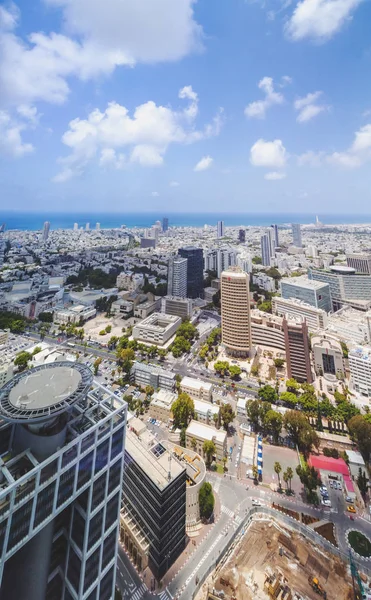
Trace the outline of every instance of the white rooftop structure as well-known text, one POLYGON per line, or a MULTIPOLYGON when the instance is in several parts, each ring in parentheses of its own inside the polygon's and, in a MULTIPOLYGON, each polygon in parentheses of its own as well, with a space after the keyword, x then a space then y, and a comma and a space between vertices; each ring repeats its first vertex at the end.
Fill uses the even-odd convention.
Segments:
POLYGON ((214 440, 220 444, 224 444, 226 437, 226 431, 218 430, 214 427, 194 420, 192 420, 187 429, 187 435, 195 436, 195 437, 210 441, 214 440))

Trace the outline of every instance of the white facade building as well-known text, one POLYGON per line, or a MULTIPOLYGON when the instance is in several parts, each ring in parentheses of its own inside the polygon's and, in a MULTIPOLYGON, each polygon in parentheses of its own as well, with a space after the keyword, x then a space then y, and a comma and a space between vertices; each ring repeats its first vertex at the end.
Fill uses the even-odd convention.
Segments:
POLYGON ((298 299, 294 298, 289 299, 278 297, 272 297, 272 308, 274 313, 283 317, 287 316, 301 318, 302 320, 306 320, 309 331, 314 332, 326 328, 328 321, 327 313, 323 309, 317 308, 298 299))
POLYGON ((371 347, 357 347, 349 351, 349 368, 351 376, 351 380, 354 390, 362 395, 370 397, 371 395, 371 347))
POLYGON ((194 399, 200 399, 208 401, 212 399, 212 384, 196 379, 188 377, 184 377, 180 383, 180 387, 181 391, 186 393, 194 399))
POLYGON ((164 345, 176 332, 182 322, 181 318, 173 315, 168 315, 156 312, 151 315, 133 328, 133 338, 139 341, 157 345, 164 345))

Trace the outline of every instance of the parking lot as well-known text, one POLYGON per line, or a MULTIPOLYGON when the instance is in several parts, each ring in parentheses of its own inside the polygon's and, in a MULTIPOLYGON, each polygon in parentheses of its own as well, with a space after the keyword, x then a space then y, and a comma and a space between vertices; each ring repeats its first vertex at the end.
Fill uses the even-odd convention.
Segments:
POLYGON ((265 444, 263 446, 263 482, 269 485, 272 484, 278 486, 278 477, 274 470, 274 466, 275 462, 279 462, 282 468, 282 470, 280 474, 282 487, 285 488, 285 484, 283 480, 283 474, 288 467, 291 467, 294 474, 291 484, 292 490, 298 495, 302 489, 302 485, 298 476, 296 473, 296 469, 299 464, 296 450, 284 447, 265 444))

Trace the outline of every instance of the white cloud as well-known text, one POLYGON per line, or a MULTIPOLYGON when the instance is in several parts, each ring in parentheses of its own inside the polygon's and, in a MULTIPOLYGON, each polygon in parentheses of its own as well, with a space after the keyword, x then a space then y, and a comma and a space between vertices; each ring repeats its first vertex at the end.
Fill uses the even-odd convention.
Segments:
POLYGON ((326 158, 329 163, 348 168, 357 168, 370 161, 371 161, 371 123, 362 127, 355 133, 355 137, 353 142, 346 152, 336 152, 326 158))
POLYGON ((194 171, 197 172, 204 171, 208 169, 212 166, 213 162, 213 158, 209 156, 205 156, 198 162, 194 168, 194 171))
POLYGON ((156 191, 152 191, 154 192, 151 192, 151 196, 154 197, 159 197, 160 194, 156 191))
MULTIPOLYGON (((54 181, 64 181, 64 171, 70 179, 71 171, 80 174, 95 157, 100 153, 100 164, 110 164, 117 168, 136 163, 142 166, 156 167, 163 164, 164 156, 171 143, 190 144, 218 134, 220 130, 222 121, 220 113, 216 116, 211 124, 206 124, 202 129, 197 129, 189 112, 189 105, 180 111, 173 110, 170 106, 158 106, 152 100, 136 107, 132 117, 127 108, 115 102, 110 102, 103 113, 98 108, 91 112, 86 119, 74 119, 69 123, 69 127, 62 137, 63 143, 71 150, 70 155, 58 161, 65 166, 60 179, 59 175, 54 181), (127 150, 129 157, 126 162, 124 155, 120 153, 123 149, 127 150)), ((187 93, 182 93, 182 97, 189 99, 191 106, 197 96, 189 86, 187 93), (194 97, 190 98, 191 93, 194 97)))
POLYGON ((308 151, 297 157, 297 162, 298 166, 305 166, 318 167, 322 165, 325 157, 325 152, 318 152, 308 151))
POLYGON ((33 145, 29 143, 25 143, 22 139, 22 132, 27 129, 29 129, 29 124, 23 121, 14 118, 6 111, 0 111, 0 153, 15 157, 21 157, 26 154, 31 153, 34 149, 33 145))
POLYGON ((284 98, 282 94, 274 90, 273 79, 270 77, 265 77, 259 82, 258 87, 265 93, 265 99, 259 101, 255 101, 247 105, 244 112, 246 117, 253 118, 265 118, 266 112, 271 106, 276 105, 282 104, 284 102, 284 98))
POLYGON ((281 180, 285 178, 286 178, 286 173, 274 171, 266 174, 265 174, 264 178, 267 180, 273 181, 276 180, 281 180))
POLYGON ((297 99, 294 103, 294 108, 299 111, 297 118, 297 122, 301 123, 306 122, 310 120, 322 112, 329 109, 327 105, 316 104, 317 101, 322 94, 322 91, 317 91, 313 93, 308 93, 307 96, 297 99))
POLYGON ((286 33, 291 40, 298 41, 307 38, 322 41, 329 39, 334 35, 352 18, 352 13, 363 0, 301 0, 298 3, 291 17, 286 26, 286 33))
POLYGON ((170 187, 178 187, 180 185, 179 182, 175 181, 171 181, 169 184, 170 187))
POLYGON ((287 152, 281 140, 277 139, 273 141, 265 141, 264 139, 260 139, 251 147, 250 154, 250 161, 253 166, 279 169, 285 167, 287 160, 287 152))
POLYGON ((63 32, 31 33, 25 40, 14 33, 19 17, 19 12, 15 7, 8 10, 0 6, 0 46, 1 50, 0 85, 2 92, 2 102, 4 106, 34 103, 40 100, 59 104, 65 101, 70 91, 68 81, 73 76, 85 80, 104 75, 109 75, 117 66, 132 66, 138 63, 153 63, 178 60, 202 46, 202 29, 195 21, 193 11, 194 0, 124 0, 45 0, 49 5, 62 9, 63 23, 63 32))
POLYGON ((189 107, 185 110, 186 114, 190 120, 194 119, 198 113, 198 97, 197 93, 193 91, 192 86, 184 86, 179 92, 179 99, 187 99, 191 101, 189 107))

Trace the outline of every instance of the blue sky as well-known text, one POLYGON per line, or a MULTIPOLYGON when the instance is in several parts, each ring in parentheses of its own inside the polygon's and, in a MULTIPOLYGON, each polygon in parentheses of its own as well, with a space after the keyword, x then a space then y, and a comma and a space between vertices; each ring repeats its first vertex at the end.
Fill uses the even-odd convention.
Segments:
POLYGON ((2 209, 46 211, 136 211, 143 210, 260 212, 371 213, 371 2, 365 0, 77 0, 24 0, 0 5, 0 189, 2 209))

